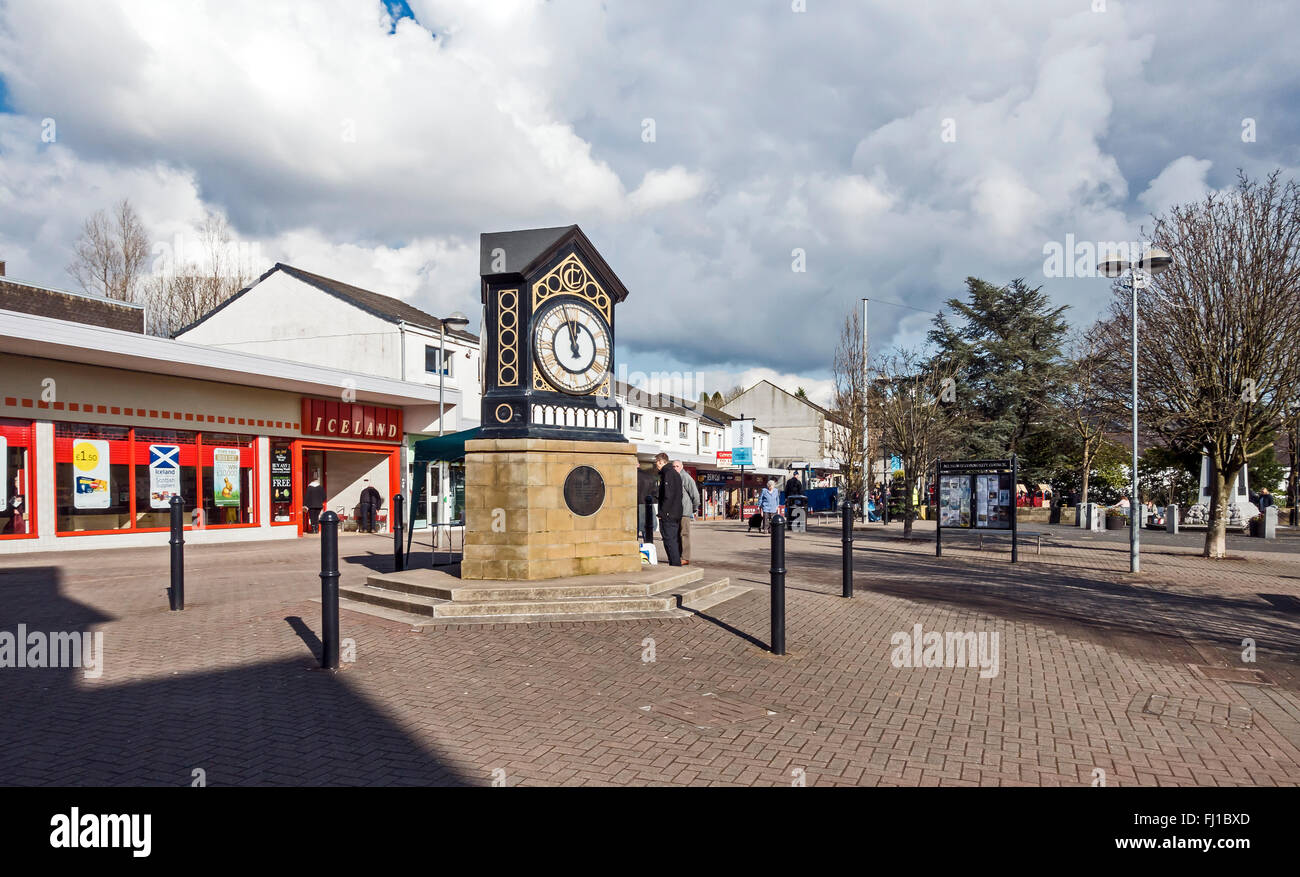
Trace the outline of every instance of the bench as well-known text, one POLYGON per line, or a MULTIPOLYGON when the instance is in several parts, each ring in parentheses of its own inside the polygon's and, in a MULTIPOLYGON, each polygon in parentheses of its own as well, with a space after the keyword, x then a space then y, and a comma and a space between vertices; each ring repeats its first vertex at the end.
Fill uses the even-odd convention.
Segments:
MULTIPOLYGON (((945 528, 943 538, 945 542, 954 534, 977 536, 977 550, 983 551, 985 537, 1005 538, 1009 540, 1012 535, 1010 529, 986 530, 976 529, 970 530, 945 528)), ((1036 554, 1041 554, 1041 540, 1045 533, 1037 531, 1029 531, 1018 528, 1016 535, 1018 542, 1026 542, 1032 540, 1035 544, 1036 554)))

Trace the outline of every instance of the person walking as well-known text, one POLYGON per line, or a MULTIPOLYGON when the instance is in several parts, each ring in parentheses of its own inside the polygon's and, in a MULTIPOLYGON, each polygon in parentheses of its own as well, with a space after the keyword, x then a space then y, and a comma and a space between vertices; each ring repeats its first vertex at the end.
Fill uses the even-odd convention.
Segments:
POLYGON ((1261 512, 1275 504, 1275 501, 1268 487, 1263 487, 1260 492, 1258 506, 1261 512))
POLYGON ((770 532, 770 523, 772 515, 779 513, 780 497, 774 480, 769 480, 760 495, 759 502, 762 519, 762 532, 770 532))
POLYGON ((370 483, 369 479, 365 479, 366 486, 362 491, 360 497, 360 505, 361 519, 359 523, 360 529, 364 532, 375 533, 377 523, 377 511, 382 507, 383 497, 375 487, 370 483))
POLYGON ((683 509, 683 490, 681 476, 671 464, 667 453, 661 452, 655 456, 655 466, 659 474, 658 501, 661 536, 668 561, 670 566, 681 566, 681 524, 683 509))
POLYGON ((309 483, 304 494, 304 502, 308 510, 308 532, 313 533, 319 532, 319 519, 325 498, 323 486, 320 481, 320 477, 317 473, 309 483))
POLYGON ((803 494, 803 486, 796 473, 786 483, 786 492, 787 496, 794 496, 803 494))
POLYGON ((701 507, 701 500, 699 490, 690 474, 684 471, 682 461, 673 461, 673 466, 681 477, 683 489, 683 516, 681 520, 681 556, 683 565, 689 565, 691 561, 691 529, 694 516, 698 513, 701 507))

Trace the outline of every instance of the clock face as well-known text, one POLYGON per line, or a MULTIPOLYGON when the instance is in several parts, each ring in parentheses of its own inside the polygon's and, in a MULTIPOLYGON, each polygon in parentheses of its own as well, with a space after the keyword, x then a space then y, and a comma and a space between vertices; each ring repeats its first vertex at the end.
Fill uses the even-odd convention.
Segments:
POLYGON ((546 378, 557 388, 567 393, 581 395, 589 393, 600 385, 609 372, 612 355, 612 340, 610 330, 598 313, 585 304, 569 301, 560 301, 548 305, 538 313, 534 323, 534 348, 537 364, 546 378))

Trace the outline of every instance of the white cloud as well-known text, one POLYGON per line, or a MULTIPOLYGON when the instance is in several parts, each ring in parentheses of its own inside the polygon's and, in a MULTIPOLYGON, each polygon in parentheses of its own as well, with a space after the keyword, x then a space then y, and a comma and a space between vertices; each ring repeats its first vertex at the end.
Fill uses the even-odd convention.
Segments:
POLYGON ((1267 9, 1191 0, 1107 4, 1107 12, 1040 2, 888 4, 867 11, 853 0, 820 0, 799 16, 782 6, 727 7, 684 0, 610 5, 598 0, 412 0, 416 21, 391 26, 380 2, 329 0, 290 5, 258 2, 12 0, 0 6, 0 72, 14 113, 0 114, 0 253, 12 273, 61 284, 79 224, 88 213, 128 195, 160 241, 194 227, 208 209, 220 210, 267 257, 408 298, 428 310, 478 312, 477 235, 483 231, 580 223, 632 292, 619 314, 620 348, 646 368, 656 357, 737 377, 769 374, 823 396, 838 325, 864 294, 872 297, 872 349, 923 338, 927 315, 882 305, 891 300, 934 311, 972 275, 1000 282, 1025 275, 1086 321, 1108 294, 1104 284, 1041 278, 1044 241, 1134 239, 1150 211, 1227 181, 1228 169, 1286 166, 1300 131, 1290 46, 1267 9), (1240 118, 1258 118, 1258 142, 1240 142, 1240 118), (58 143, 41 143, 40 120, 57 121, 58 143), (806 271, 790 270, 795 248, 806 253, 806 271), (641 138, 645 118, 657 123, 653 143, 641 138), (946 118, 955 121, 955 142, 942 138, 946 118))
POLYGON ((1138 200, 1145 208, 1153 213, 1159 213, 1171 206, 1198 200, 1211 190, 1206 178, 1213 162, 1207 160, 1199 160, 1188 154, 1169 163, 1150 183, 1138 200))

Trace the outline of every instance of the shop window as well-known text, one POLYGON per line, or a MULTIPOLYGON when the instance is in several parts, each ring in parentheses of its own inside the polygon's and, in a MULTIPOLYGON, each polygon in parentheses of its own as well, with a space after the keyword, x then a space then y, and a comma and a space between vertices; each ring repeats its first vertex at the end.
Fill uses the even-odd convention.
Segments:
POLYGON ((32 537, 36 535, 34 499, 36 494, 34 472, 33 431, 31 422, 0 418, 0 539, 32 537))
POLYGON ((256 524, 256 484, 254 478, 256 452, 255 437, 224 433, 204 433, 199 451, 202 462, 202 494, 204 526, 208 527, 256 524))
POLYGON ((131 445, 129 428, 91 424, 56 423, 54 446, 55 457, 56 533, 109 532, 131 528, 131 445))
POLYGON ((135 529, 166 529, 170 527, 170 498, 176 493, 182 497, 185 514, 183 520, 186 525, 192 524, 198 497, 196 481, 197 433, 187 431, 137 428, 134 437, 135 529))

